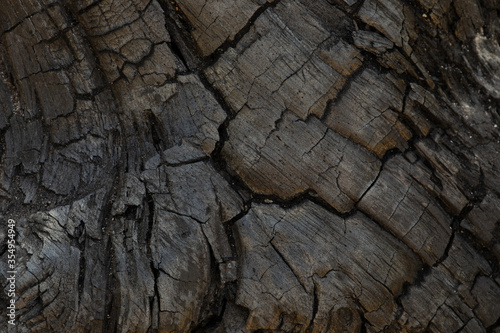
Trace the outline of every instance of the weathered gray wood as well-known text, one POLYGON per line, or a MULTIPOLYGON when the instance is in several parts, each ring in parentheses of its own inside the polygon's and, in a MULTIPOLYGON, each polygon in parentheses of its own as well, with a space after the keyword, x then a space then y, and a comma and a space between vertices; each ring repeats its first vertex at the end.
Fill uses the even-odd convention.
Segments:
MULTIPOLYGON (((193 27, 192 35, 203 56, 210 55, 220 47, 224 42, 233 40, 237 33, 245 27, 250 19, 259 8, 266 3, 266 0, 243 0, 231 1, 209 0, 205 1, 193 0, 184 0, 176 2, 176 10, 180 9, 187 18, 193 27)), ((269 3, 275 0, 268 0, 269 3)))
MULTIPOLYGON (((500 332, 500 92, 499 1, 489 0, 313 0, 122 0, 15 0, 0 3, 0 286, 7 288, 7 219, 16 219, 16 327, 9 327, 5 305, 0 311, 0 331, 25 332, 244 332, 352 332, 500 332)), ((7 294, 1 293, 0 304, 8 304, 7 294)))
POLYGON ((352 80, 342 97, 338 98, 331 108, 325 122, 328 126, 344 136, 364 146, 381 158, 388 150, 396 148, 403 152, 408 147, 407 142, 412 136, 411 131, 398 119, 403 107, 403 94, 405 90, 405 82, 389 75, 385 76, 380 76, 370 69, 366 69, 360 75, 352 80))
MULTIPOLYGON (((363 214, 358 214, 344 220, 309 201, 289 210, 284 210, 276 206, 260 205, 252 208, 248 214, 235 225, 243 248, 241 280, 236 299, 237 303, 251 310, 247 328, 256 329, 277 329, 283 314, 286 319, 280 324, 285 327, 297 327, 299 332, 305 332, 309 326, 314 333, 326 331, 332 315, 340 322, 343 315, 336 313, 342 309, 349 309, 346 316, 364 309, 364 315, 376 329, 381 329, 390 323, 395 304, 390 300, 392 295, 400 295, 403 283, 412 281, 420 264, 418 258, 402 243, 383 231, 363 214), (318 304, 317 313, 310 313, 313 297, 318 304), (377 242, 372 241, 376 236, 377 242)), ((360 325, 354 321, 353 328, 360 325)))
POLYGON ((263 117, 255 119, 256 112, 249 109, 243 109, 228 127, 229 138, 222 151, 230 166, 248 185, 251 189, 258 193, 276 195, 286 199, 296 196, 308 190, 312 190, 340 212, 348 212, 376 178, 380 167, 379 161, 365 149, 355 144, 328 128, 316 118, 304 122, 292 113, 285 111, 283 115, 276 119, 275 124, 261 124, 270 120, 263 117), (249 117, 255 122, 248 122, 249 117))

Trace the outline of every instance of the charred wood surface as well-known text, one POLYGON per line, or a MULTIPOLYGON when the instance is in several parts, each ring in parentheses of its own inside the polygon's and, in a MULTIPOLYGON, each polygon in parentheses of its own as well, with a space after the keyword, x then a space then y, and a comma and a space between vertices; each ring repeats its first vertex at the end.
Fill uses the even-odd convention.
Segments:
POLYGON ((6 292, 1 293, 0 326, 13 332, 214 332, 218 333, 297 332, 309 333, 342 332, 500 332, 500 1, 494 0, 68 0, 0 0, 0 143, 1 287, 7 290, 7 219, 15 219, 17 236, 17 326, 8 325, 6 292))

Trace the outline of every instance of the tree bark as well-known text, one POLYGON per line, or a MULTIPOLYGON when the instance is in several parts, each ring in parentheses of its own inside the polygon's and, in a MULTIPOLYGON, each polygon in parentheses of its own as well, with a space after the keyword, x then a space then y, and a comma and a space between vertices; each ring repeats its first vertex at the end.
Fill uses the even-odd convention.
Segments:
POLYGON ((15 332, 411 332, 500 332, 500 2, 496 0, 84 0, 2 0, 0 14, 0 141, 1 287, 0 329, 15 332), (15 326, 9 323, 9 260, 15 253, 15 326), (8 220, 15 220, 15 248, 7 246, 10 235, 8 220))

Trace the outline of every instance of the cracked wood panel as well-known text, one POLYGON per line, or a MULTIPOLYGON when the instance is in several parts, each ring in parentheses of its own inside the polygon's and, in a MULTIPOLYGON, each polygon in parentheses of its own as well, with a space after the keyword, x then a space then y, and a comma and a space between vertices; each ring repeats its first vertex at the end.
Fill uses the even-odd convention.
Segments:
MULTIPOLYGON (((379 0, 274 0, 176 0, 96 0, 74 1, 8 0, 0 12, 0 216, 17 220, 19 267, 17 281, 18 332, 414 332, 500 332, 500 162, 499 67, 500 63, 498 1, 488 0, 379 0)), ((0 246, 2 280, 5 281, 7 246, 0 246)), ((1 310, 0 325, 7 327, 7 314, 1 310)), ((3 226, 0 238, 8 237, 3 226)))
MULTIPOLYGON (((390 323, 395 304, 393 299, 399 295, 405 282, 412 283, 420 264, 419 259, 410 249, 383 230, 363 214, 359 213, 344 219, 333 214, 309 201, 287 210, 275 205, 255 205, 246 216, 235 224, 243 250, 241 280, 236 297, 236 303, 252 310, 246 326, 255 329, 276 329, 282 327, 294 328, 299 332, 305 332, 310 328, 312 332, 324 332, 328 327, 331 315, 346 307, 356 313, 363 310, 365 316, 373 325, 373 329, 381 330, 390 323), (315 314, 311 311, 314 296, 318 305, 315 314)), ((359 319, 353 320, 352 327, 358 326, 359 319)))
MULTIPOLYGON (((235 37, 247 24, 257 11, 265 8, 266 0, 239 0, 235 1, 213 0, 184 0, 174 2, 187 18, 193 28, 192 36, 201 52, 202 56, 208 56, 218 49, 223 43, 233 41, 235 37)), ((275 0, 267 0, 269 4, 275 0)))

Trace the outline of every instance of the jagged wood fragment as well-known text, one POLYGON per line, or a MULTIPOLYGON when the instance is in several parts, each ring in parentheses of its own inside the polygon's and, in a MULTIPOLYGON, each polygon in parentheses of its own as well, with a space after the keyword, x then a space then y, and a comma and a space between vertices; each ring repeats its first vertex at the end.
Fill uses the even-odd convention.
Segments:
POLYGON ((422 257, 427 264, 431 265, 441 258, 446 248, 447 241, 451 235, 451 218, 441 207, 432 194, 434 184, 427 185, 426 176, 422 177, 424 182, 419 179, 419 173, 427 172, 423 166, 415 167, 401 156, 396 156, 387 162, 382 170, 380 175, 375 183, 362 198, 358 205, 361 210, 380 223, 388 230, 402 240, 411 248, 422 257))
POLYGON ((364 215, 359 214, 343 219, 310 202, 305 202, 287 211, 274 205, 260 205, 252 208, 248 214, 235 225, 244 252, 241 282, 238 289, 237 303, 251 309, 246 329, 276 329, 279 316, 285 318, 281 326, 290 327, 295 326, 303 333, 310 324, 314 332, 323 332, 329 325, 330 316, 334 315, 340 321, 344 315, 349 317, 349 311, 339 309, 350 309, 354 312, 359 310, 356 301, 360 302, 365 311, 364 317, 376 328, 381 328, 390 323, 395 305, 392 299, 400 294, 404 281, 413 281, 420 261, 406 246, 381 230, 364 215), (313 319, 309 310, 314 292, 318 294, 318 312, 313 319), (375 234, 379 242, 372 241, 375 234))
POLYGON ((370 69, 366 69, 358 76, 351 81, 349 88, 345 88, 345 93, 331 105, 330 112, 325 119, 325 123, 332 129, 355 142, 357 142, 366 147, 376 155, 382 157, 386 151, 397 147, 402 152, 409 146, 406 142, 412 137, 412 133, 399 119, 403 106, 403 95, 405 88, 405 83, 390 75, 380 76, 370 69))
POLYGON ((349 24, 343 16, 336 27, 331 27, 321 21, 312 10, 298 2, 282 1, 273 9, 266 10, 256 21, 249 33, 233 48, 224 53, 214 66, 207 68, 206 73, 209 79, 226 97, 228 104, 237 112, 245 105, 253 109, 261 108, 264 101, 268 107, 281 111, 286 108, 297 114, 303 120, 310 114, 321 116, 329 99, 335 97, 345 82, 343 75, 349 75, 361 65, 361 55, 354 47, 335 36, 334 28, 345 29, 349 24))
POLYGON ((180 0, 176 2, 193 27, 192 36, 200 49, 203 56, 207 56, 211 54, 226 41, 232 41, 238 32, 242 30, 256 11, 267 2, 272 2, 275 0, 239 0, 235 1, 227 0, 180 0))
MULTIPOLYGON (((484 311, 495 305, 498 309, 498 301, 494 302, 487 298, 480 299, 472 292, 474 287, 478 282, 477 276, 488 275, 491 271, 490 265, 469 245, 460 237, 455 237, 452 244, 447 258, 436 268, 432 268, 430 273, 426 275, 421 285, 412 287, 406 295, 402 297, 401 301, 404 311, 399 321, 402 326, 419 331, 428 326, 432 332, 439 332, 445 328, 454 327, 458 329, 473 319, 478 327, 478 332, 485 331, 485 327, 490 327, 492 318, 498 317, 498 311, 496 315, 486 316, 484 311), (477 302, 481 302, 479 308, 477 302)), ((485 288, 491 288, 492 293, 498 293, 500 289, 491 279, 479 277, 480 284, 476 288, 479 293, 484 292, 485 288)))
POLYGON ((232 122, 228 129, 230 139, 225 143, 222 153, 228 162, 229 167, 255 191, 264 194, 270 194, 285 198, 289 198, 311 189, 336 209, 342 212, 349 211, 374 180, 378 173, 380 162, 364 148, 355 144, 328 128, 315 117, 305 122, 299 119, 292 112, 286 112, 272 124, 267 118, 258 118, 258 112, 244 108, 232 122))

